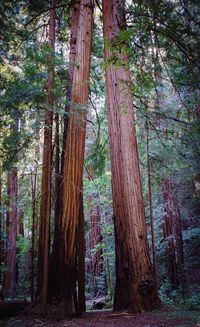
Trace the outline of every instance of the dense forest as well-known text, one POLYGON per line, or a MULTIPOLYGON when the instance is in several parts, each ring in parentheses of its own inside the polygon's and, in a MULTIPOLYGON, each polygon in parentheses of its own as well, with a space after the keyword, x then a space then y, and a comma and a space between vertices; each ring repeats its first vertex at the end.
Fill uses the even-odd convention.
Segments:
POLYGON ((1 320, 2 326, 54 326, 198 326, 200 319, 200 106, 200 0, 124 0, 1 0, 0 5, 0 95, 0 317, 5 319, 20 314, 21 320, 1 320), (189 317, 173 316, 177 323, 162 321, 170 309, 188 313, 189 317), (69 324, 50 324, 56 319, 65 319, 69 324), (50 319, 48 323, 37 319, 50 319), (156 311, 159 316, 152 316, 156 311))

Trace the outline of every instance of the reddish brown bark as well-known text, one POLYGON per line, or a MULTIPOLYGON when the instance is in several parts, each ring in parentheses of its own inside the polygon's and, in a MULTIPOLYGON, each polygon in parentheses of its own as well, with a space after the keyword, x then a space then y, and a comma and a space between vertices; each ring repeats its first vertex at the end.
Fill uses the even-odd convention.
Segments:
POLYGON ((37 225, 37 201, 38 181, 38 163, 37 159, 39 159, 38 156, 37 146, 36 149, 35 153, 36 157, 34 170, 31 174, 31 183, 32 203, 32 215, 31 240, 31 301, 33 302, 35 294, 35 281, 34 283, 35 277, 35 266, 34 261, 35 263, 35 257, 36 253, 35 252, 36 248, 35 250, 36 243, 35 245, 35 240, 37 225))
POLYGON ((59 225, 60 204, 60 190, 61 186, 60 167, 60 151, 59 132, 59 116, 57 112, 55 115, 55 175, 54 177, 55 181, 54 198, 55 196, 54 209, 54 236, 57 237, 58 235, 57 229, 59 225))
POLYGON ((17 210, 17 168, 13 168, 8 172, 7 181, 7 188, 8 202, 7 209, 8 207, 7 216, 7 242, 6 265, 7 269, 5 273, 4 286, 3 288, 5 297, 12 297, 15 295, 16 287, 16 241, 17 223, 17 219, 18 215, 17 210))
POLYGON ((55 8, 56 0, 52 0, 52 8, 50 12, 49 39, 49 44, 52 49, 53 53, 50 54, 49 59, 49 68, 47 86, 47 107, 45 110, 45 116, 44 139, 43 159, 42 176, 41 194, 40 207, 40 228, 39 237, 38 260, 37 290, 40 297, 40 301, 43 305, 43 310, 45 314, 47 299, 48 269, 49 253, 49 244, 50 224, 51 202, 51 176, 52 154, 52 121, 53 119, 52 108, 54 101, 53 93, 54 79, 54 59, 55 37, 55 8))
POLYGON ((24 214, 22 208, 18 208, 18 212, 17 223, 17 236, 20 235, 24 237, 24 221, 23 223, 24 214))
POLYGON ((71 31, 70 40, 69 63, 69 68, 67 73, 68 75, 68 83, 66 93, 66 97, 67 103, 65 107, 64 129, 63 136, 63 147, 61 163, 61 175, 63 175, 63 168, 65 152, 65 148, 67 135, 68 126, 69 118, 69 113, 71 97, 72 88, 73 76, 74 71, 76 54, 77 42, 77 37, 79 22, 80 2, 80 1, 73 0, 72 3, 71 24, 71 28, 70 33, 71 31))
POLYGON ((155 308, 157 301, 157 297, 154 278, 152 273, 147 240, 147 234, 142 194, 136 136, 134 124, 134 111, 130 87, 131 83, 130 74, 128 67, 128 57, 124 54, 125 48, 122 43, 114 53, 109 50, 109 44, 117 44, 117 38, 125 23, 123 11, 126 3, 122 0, 103 0, 103 24, 105 44, 106 78, 106 87, 109 133, 109 137, 111 160, 113 201, 115 226, 116 248, 116 281, 114 301, 114 309, 117 310, 129 309, 133 312, 140 312, 155 308), (117 65, 113 64, 113 58, 117 59, 117 65))
POLYGON ((85 290, 85 247, 84 226, 84 215, 83 198, 83 194, 84 193, 80 192, 80 200, 79 215, 78 222, 77 243, 77 276, 78 286, 77 307, 77 314, 80 315, 86 311, 85 290))
POLYGON ((93 1, 89 0, 82 0, 80 4, 79 27, 78 27, 76 55, 76 64, 74 68, 71 103, 69 116, 68 129, 65 152, 63 175, 63 210, 61 220, 61 234, 62 246, 60 253, 62 260, 60 269, 61 273, 60 301, 63 303, 66 316, 73 316, 75 311, 74 304, 74 295, 76 291, 76 259, 77 231, 80 203, 80 194, 82 182, 83 166, 85 142, 86 130, 86 118, 89 87, 88 83, 89 79, 92 36, 93 8, 93 1))
MULTIPOLYGON (((77 38, 77 34, 79 18, 79 14, 80 2, 73 1, 72 7, 71 20, 71 27, 70 48, 69 63, 68 80, 67 93, 66 91, 67 102, 66 109, 65 107, 66 115, 64 121, 63 144, 60 173, 58 173, 59 161, 59 150, 58 139, 54 140, 57 145, 56 156, 55 179, 55 196, 56 196, 54 212, 55 216, 54 219, 55 223, 54 228, 54 237, 51 257, 50 261, 49 278, 49 290, 48 290, 50 302, 54 297, 59 296, 62 270, 60 267, 62 260, 59 255, 61 243, 60 232, 61 234, 61 225, 62 205, 63 183, 64 183, 63 176, 63 168, 65 153, 65 147, 68 127, 69 117, 69 104, 71 100, 71 91, 75 61, 76 51, 77 38)), ((58 137, 58 122, 56 132, 58 137)))
POLYGON ((175 188, 172 183, 169 179, 165 179, 163 183, 163 188, 164 210, 165 214, 164 221, 164 236, 167 243, 167 264, 168 276, 173 288, 177 288, 180 284, 181 286, 183 295, 185 294, 186 288, 186 283, 184 271, 184 254, 183 247, 182 232, 181 219, 179 210, 178 205, 175 194, 175 188))
POLYGON ((154 276, 156 282, 157 276, 157 263, 156 256, 155 237, 154 222, 153 209, 152 196, 151 177, 151 166, 149 150, 149 130, 148 121, 147 123, 147 130, 146 128, 147 134, 147 160, 148 186, 148 192, 149 210, 150 217, 151 233, 151 244, 152 250, 153 264, 154 276))
MULTIPOLYGON (((94 295, 97 295, 98 291, 98 281, 102 273, 103 269, 102 254, 103 254, 102 249, 97 250, 95 248, 98 244, 102 242, 101 228, 100 225, 101 224, 100 217, 99 207, 95 204, 90 210, 90 214, 89 212, 90 218, 90 228, 89 237, 90 245, 89 243, 90 249, 91 252, 92 250, 91 260, 90 265, 91 263, 91 271, 93 278, 93 291, 94 295)), ((90 203, 94 202, 94 197, 93 195, 90 199, 90 203)))
POLYGON ((178 275, 176 259, 175 241, 174 236, 174 214, 172 204, 172 198, 170 181, 166 179, 163 184, 163 196, 165 203, 164 211, 165 211, 164 232, 164 236, 167 241, 167 262, 168 276, 173 288, 177 288, 177 287, 179 283, 178 279, 178 275))

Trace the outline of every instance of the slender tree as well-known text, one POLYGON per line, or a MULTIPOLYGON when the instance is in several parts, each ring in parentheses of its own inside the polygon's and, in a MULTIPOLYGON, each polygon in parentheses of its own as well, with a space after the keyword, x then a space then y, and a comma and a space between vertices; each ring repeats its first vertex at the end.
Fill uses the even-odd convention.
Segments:
MULTIPOLYGON (((18 216, 19 218, 18 209, 18 170, 16 164, 13 163, 13 157, 10 165, 9 170, 7 174, 7 197, 8 195, 7 204, 7 221, 6 225, 7 229, 6 259, 6 271, 4 277, 3 290, 5 297, 14 297, 16 291, 17 275, 17 260, 16 256, 17 252, 16 245, 17 232, 18 216)), ((12 124, 10 126, 10 135, 15 138, 19 131, 19 112, 17 109, 15 112, 15 117, 12 124)), ((15 147, 14 151, 15 159, 17 159, 17 150, 15 147)))
POLYGON ((42 175, 41 195, 40 206, 40 229, 39 238, 38 261, 37 290, 40 300, 43 305, 44 314, 46 309, 47 295, 48 273, 49 249, 50 219, 51 209, 51 177, 52 155, 52 123, 53 117, 52 108, 54 101, 53 91, 54 81, 54 59, 55 37, 55 8, 56 0, 52 0, 52 8, 50 11, 49 36, 49 44, 51 49, 49 59, 49 68, 47 84, 47 102, 45 112, 44 140, 43 158, 42 175))
MULTIPOLYGON (((34 299, 35 291, 35 257, 36 253, 35 249, 36 245, 35 239, 37 227, 37 202, 38 182, 38 171, 39 151, 39 145, 35 145, 35 152, 34 169, 31 173, 31 185, 32 205, 32 218, 31 239, 31 271, 30 275, 31 283, 31 301, 35 300, 34 299)), ((38 136, 35 141, 39 141, 38 136)))
POLYGON ((140 312, 155 308, 157 301, 156 287, 151 267, 147 237, 147 232, 144 212, 137 146, 134 116, 134 111, 130 87, 131 83, 130 74, 128 67, 128 58, 125 53, 126 45, 120 42, 120 33, 124 30, 125 24, 124 10, 125 6, 124 0, 103 0, 103 26, 105 45, 106 77, 106 87, 108 118, 110 151, 111 157, 112 182, 115 229, 116 253, 116 280, 114 302, 114 309, 117 310, 129 309, 133 312, 140 312), (120 47, 116 46, 120 43, 120 47))
POLYGON ((18 215, 17 210, 17 168, 13 166, 8 173, 7 180, 7 187, 8 203, 7 208, 8 206, 7 217, 7 240, 6 263, 6 267, 7 269, 5 273, 4 280, 4 284, 3 288, 5 297, 14 297, 16 290, 16 243, 17 229, 16 231, 17 225, 17 219, 18 215))
POLYGON ((155 280, 156 282, 157 272, 157 266, 156 253, 155 238, 154 221, 153 210, 152 195, 151 176, 151 170, 152 170, 150 158, 149 147, 149 128, 148 124, 149 124, 147 121, 146 125, 147 139, 146 144, 147 142, 147 166, 148 184, 148 192, 149 210, 150 216, 151 234, 151 245, 152 249, 153 267, 155 280))
POLYGON ((184 270, 184 256, 182 234, 182 227, 180 213, 175 193, 175 188, 171 180, 166 178, 164 181, 163 186, 164 210, 165 214, 164 219, 164 236, 167 243, 167 265, 168 277, 171 283, 173 289, 175 289, 180 285, 182 290, 182 294, 185 295, 186 291, 186 280, 184 270))
MULTIPOLYGON (((90 250, 93 251, 93 252, 90 263, 93 277, 93 292, 95 296, 98 294, 98 281, 102 273, 103 269, 103 264, 102 255, 103 253, 102 248, 98 249, 98 250, 94 248, 98 245, 98 244, 102 242, 101 226, 100 228, 101 223, 100 218, 101 220, 99 206, 96 204, 93 204, 93 206, 90 210, 90 218, 89 216, 90 230, 89 234, 90 250)), ((95 194, 92 194, 90 198, 91 204, 92 202, 94 203, 95 197, 94 199, 95 194)))
POLYGON ((77 308, 76 310, 78 315, 80 315, 84 312, 86 311, 85 289, 85 247, 84 226, 84 215, 83 194, 83 187, 80 193, 80 197, 79 214, 78 221, 77 242, 77 277, 78 289, 77 304, 77 308))

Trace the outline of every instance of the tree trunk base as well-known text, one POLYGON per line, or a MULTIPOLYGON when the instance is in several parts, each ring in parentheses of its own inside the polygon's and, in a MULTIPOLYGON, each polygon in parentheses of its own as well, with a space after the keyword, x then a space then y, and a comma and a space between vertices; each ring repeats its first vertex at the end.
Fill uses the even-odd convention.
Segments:
POLYGON ((0 301, 0 317, 4 319, 10 317, 15 316, 21 313, 29 306, 30 302, 14 301, 0 301))

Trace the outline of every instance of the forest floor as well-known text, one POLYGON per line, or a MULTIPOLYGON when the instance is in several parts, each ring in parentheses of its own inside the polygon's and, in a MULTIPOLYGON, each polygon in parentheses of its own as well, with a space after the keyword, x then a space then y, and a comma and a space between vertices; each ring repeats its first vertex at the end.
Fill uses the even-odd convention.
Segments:
POLYGON ((75 318, 71 320, 47 320, 37 317, 23 316, 19 316, 1 321, 0 319, 0 327, 68 327, 168 327, 175 326, 184 327, 189 326, 200 327, 200 312, 198 311, 169 310, 165 311, 155 311, 150 313, 138 314, 130 314, 126 312, 120 312, 116 313, 109 310, 105 311, 95 311, 86 313, 83 318, 75 318))

